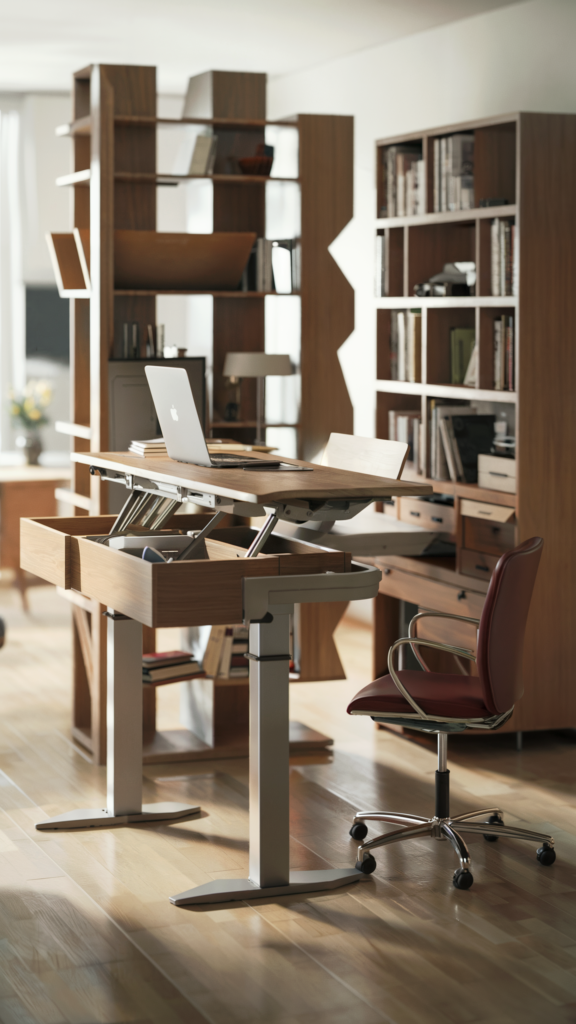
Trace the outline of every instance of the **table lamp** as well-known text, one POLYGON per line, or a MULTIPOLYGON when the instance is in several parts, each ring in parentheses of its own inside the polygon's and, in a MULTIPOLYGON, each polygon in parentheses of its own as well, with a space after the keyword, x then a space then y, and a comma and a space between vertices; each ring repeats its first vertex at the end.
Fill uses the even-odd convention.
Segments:
POLYGON ((271 354, 260 352, 229 352, 226 356, 223 372, 224 377, 236 377, 240 378, 253 377, 257 378, 257 434, 255 444, 265 444, 264 429, 264 378, 270 376, 291 375, 293 370, 289 355, 271 354))

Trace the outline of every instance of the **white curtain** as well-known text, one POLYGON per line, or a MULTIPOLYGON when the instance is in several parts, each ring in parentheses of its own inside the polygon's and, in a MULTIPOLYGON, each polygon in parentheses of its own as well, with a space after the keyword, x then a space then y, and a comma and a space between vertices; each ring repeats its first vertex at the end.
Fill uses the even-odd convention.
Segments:
POLYGON ((23 278, 21 198, 20 193, 21 168, 20 147, 20 114, 18 109, 11 109, 2 104, 0 108, 0 450, 13 448, 8 399, 10 389, 20 393, 25 384, 25 291, 23 278))

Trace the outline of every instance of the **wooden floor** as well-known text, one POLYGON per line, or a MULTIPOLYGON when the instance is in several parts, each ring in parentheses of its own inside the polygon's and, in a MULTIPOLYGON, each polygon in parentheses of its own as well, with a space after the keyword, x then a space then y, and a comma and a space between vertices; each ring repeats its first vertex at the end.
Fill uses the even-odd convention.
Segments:
MULTIPOLYGON (((21 612, 15 592, 0 588, 0 612, 8 623, 8 640, 0 655, 0 1016, 2 1024, 89 1024, 93 1022, 253 1024, 354 1024, 442 1022, 492 1024, 576 1022, 576 736, 571 732, 528 736, 522 753, 516 753, 513 736, 457 738, 449 741, 454 810, 501 803, 509 821, 549 830, 557 837, 558 862, 549 869, 537 864, 533 843, 470 841, 475 883, 470 891, 458 892, 450 883, 456 862, 449 844, 423 840, 377 852, 377 872, 362 883, 322 896, 263 900, 211 909, 173 908, 167 896, 218 877, 247 875, 247 762, 237 761, 146 767, 145 799, 188 800, 202 804, 203 816, 183 823, 58 834, 34 831, 35 820, 74 807, 101 805, 105 790, 104 770, 91 765, 69 739, 69 607, 48 587, 31 591, 31 615, 21 612)), ((291 771, 293 868, 351 865, 356 852, 347 832, 355 809, 371 805, 431 814, 435 759, 432 743, 415 743, 345 715, 346 700, 369 678, 369 633, 345 623, 339 632, 339 650, 351 678, 346 682, 292 686, 292 716, 335 736, 335 757, 294 763, 291 771)), ((171 725, 177 712, 177 687, 162 687, 161 725, 171 725)))

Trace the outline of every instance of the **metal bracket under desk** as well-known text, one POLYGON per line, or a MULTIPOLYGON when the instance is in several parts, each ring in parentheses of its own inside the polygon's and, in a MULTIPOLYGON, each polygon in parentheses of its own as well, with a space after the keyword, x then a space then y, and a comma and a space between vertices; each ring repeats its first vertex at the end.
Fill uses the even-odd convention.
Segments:
POLYGON ((291 872, 289 862, 289 674, 288 670, 289 622, 295 603, 314 603, 329 600, 358 600, 376 596, 381 573, 378 569, 353 563, 351 572, 312 574, 308 576, 245 578, 243 582, 245 621, 249 622, 250 692, 249 839, 249 877, 242 879, 218 879, 173 896, 169 900, 177 906, 227 902, 327 890, 367 878, 357 868, 333 869, 291 872))

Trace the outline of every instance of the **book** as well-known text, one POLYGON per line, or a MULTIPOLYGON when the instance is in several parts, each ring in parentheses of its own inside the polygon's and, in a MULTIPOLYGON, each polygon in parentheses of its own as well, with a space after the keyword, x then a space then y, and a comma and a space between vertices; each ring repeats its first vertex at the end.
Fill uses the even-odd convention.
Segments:
POLYGON ((474 388, 478 386, 478 344, 475 340, 473 348, 464 377, 463 384, 464 386, 474 388))
POLYGON ((385 231, 376 234, 375 263, 375 297, 381 297, 387 296, 389 291, 389 233, 385 231))
MULTIPOLYGON (((466 405, 456 405, 444 404, 442 399, 432 399, 430 403, 430 471, 432 479, 439 480, 446 480, 451 479, 449 464, 446 457, 444 444, 441 434, 441 418, 450 419, 453 415, 464 416, 477 415, 477 408, 474 404, 466 405)), ((454 465, 458 479, 464 480, 464 473, 459 464, 459 457, 451 431, 451 425, 448 421, 447 427, 453 452, 454 465)))
POLYGON ((462 466, 464 482, 469 483, 477 483, 478 475, 478 455, 490 453, 494 439, 494 431, 495 415, 475 414, 477 415, 452 415, 451 421, 455 442, 462 466))
POLYGON ((474 133, 458 133, 453 135, 434 139, 433 150, 433 197, 434 211, 438 212, 474 209, 474 133))
POLYGON ((406 378, 409 382, 414 383, 421 381, 421 328, 422 318, 420 310, 411 310, 406 312, 406 360, 407 364, 406 371, 406 378))
POLYGON ((196 139, 188 172, 190 176, 204 176, 212 174, 216 157, 218 137, 211 134, 199 134, 196 139))
POLYGON ((508 390, 512 391, 515 389, 514 322, 513 316, 504 314, 494 320, 493 329, 493 364, 494 390, 508 390))
POLYGON ((490 231, 491 277, 491 295, 511 295, 517 293, 517 236, 515 224, 508 219, 495 218, 491 223, 490 231))
POLYGON ((177 650, 179 651, 159 652, 155 652, 143 654, 142 660, 143 666, 154 671, 155 668, 183 664, 193 660, 190 652, 177 650))
POLYGON ((300 246, 297 239, 279 239, 271 241, 271 289, 280 294, 291 294, 300 291, 300 246))
POLYGON ((451 376, 451 384, 456 385, 463 385, 469 365, 471 357, 475 347, 475 329, 472 327, 455 327, 450 330, 451 376))
POLYGON ((406 143, 406 144, 387 146, 382 163, 383 187, 384 202, 380 210, 381 216, 392 217, 411 215, 425 211, 425 185, 424 162, 422 156, 422 147, 420 143, 406 143))
POLYGON ((416 410, 389 410, 388 417, 388 439, 399 441, 408 444, 409 448, 407 456, 407 462, 412 463, 414 471, 418 473, 423 473, 421 442, 421 413, 416 410))
POLYGON ((220 624, 212 626, 206 650, 204 654, 202 665, 204 671, 208 676, 217 677, 225 636, 226 626, 220 624))
POLYGON ((456 483, 459 479, 452 442, 452 437, 448 427, 449 417, 445 416, 440 416, 439 421, 439 429, 449 474, 450 480, 456 483))
POLYGON ((161 685, 190 678, 204 674, 202 669, 189 652, 181 651, 146 653, 142 656, 143 683, 151 685, 161 685))

